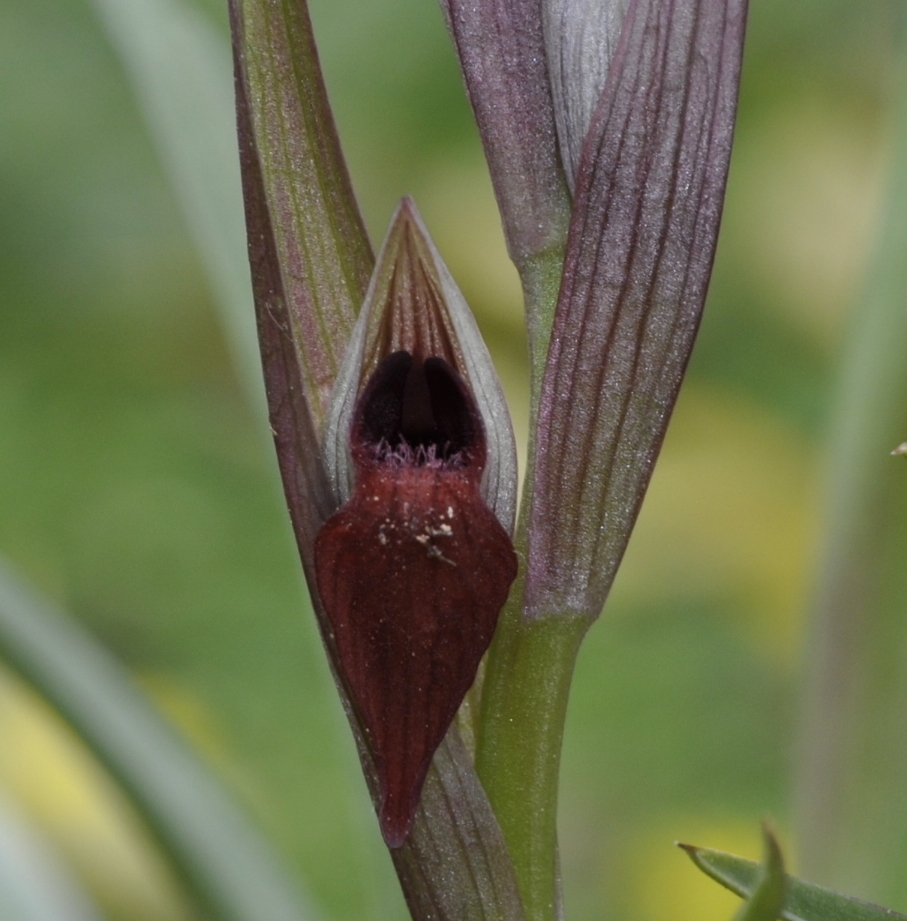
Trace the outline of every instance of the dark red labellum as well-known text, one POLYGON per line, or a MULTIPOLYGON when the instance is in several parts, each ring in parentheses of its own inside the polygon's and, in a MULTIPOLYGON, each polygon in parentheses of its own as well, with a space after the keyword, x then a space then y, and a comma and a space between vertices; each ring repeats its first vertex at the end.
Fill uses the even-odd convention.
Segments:
POLYGON ((381 362, 358 399, 352 424, 351 444, 357 479, 352 497, 322 528, 315 543, 317 586, 334 635, 341 674, 369 739, 375 760, 380 790, 380 824, 388 847, 401 847, 409 831, 429 765, 475 676, 518 568, 510 537, 479 494, 486 455, 484 427, 466 383, 445 360, 397 351, 381 362))

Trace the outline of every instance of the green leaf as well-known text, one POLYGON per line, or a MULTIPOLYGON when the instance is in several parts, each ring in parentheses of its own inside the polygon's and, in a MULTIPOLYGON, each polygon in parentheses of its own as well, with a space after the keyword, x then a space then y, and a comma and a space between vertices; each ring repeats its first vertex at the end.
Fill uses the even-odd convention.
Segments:
MULTIPOLYGON (((894 911, 788 876, 786 891, 780 917, 788 921, 907 921, 907 917, 894 911)), ((710 877, 741 897, 749 897, 757 886, 760 876, 759 865, 746 859, 718 851, 691 845, 680 844, 696 865, 710 877)))
POLYGON ((786 881, 783 858, 778 842, 767 826, 763 826, 764 858, 756 879, 752 893, 736 915, 734 921, 776 921, 782 910, 786 888, 786 881))
POLYGON ((265 841, 235 807, 219 784, 152 706, 125 670, 74 621, 32 592, 0 560, 0 655, 27 683, 45 697, 66 720, 121 785, 189 889, 211 917, 220 921, 307 921, 315 917, 265 841))

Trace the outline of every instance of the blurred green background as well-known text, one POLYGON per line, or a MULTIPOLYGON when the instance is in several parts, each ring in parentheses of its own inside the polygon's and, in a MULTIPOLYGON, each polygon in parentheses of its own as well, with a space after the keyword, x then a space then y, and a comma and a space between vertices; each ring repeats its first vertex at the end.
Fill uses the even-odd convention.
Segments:
MULTIPOLYGON (((307 607, 270 451, 235 376, 211 292, 128 81, 87 0, 0 0, 0 549, 24 575, 77 616, 125 663, 282 850, 324 917, 338 921, 400 919, 405 913, 307 607)), ((787 839, 802 646, 820 523, 824 453, 839 358, 874 243, 888 176, 895 75, 892 1, 752 0, 737 137, 718 259, 699 343, 641 518, 608 606, 581 653, 569 717, 562 775, 561 836, 567 912, 572 921, 717 921, 730 917, 736 901, 699 875, 671 842, 678 839, 758 856, 758 819, 771 814, 787 839)), ((517 277, 506 256, 482 154, 437 4, 430 0, 310 0, 327 80, 357 192, 376 246, 398 197, 412 194, 480 321, 505 384, 520 439, 525 439, 527 409, 525 348, 517 277)), ((0 797, 46 833, 114 917, 138 921, 189 919, 189 909, 116 790, 33 695, 0 666, 0 797)), ((227 15, 218 0, 197 0, 225 36, 227 15)))

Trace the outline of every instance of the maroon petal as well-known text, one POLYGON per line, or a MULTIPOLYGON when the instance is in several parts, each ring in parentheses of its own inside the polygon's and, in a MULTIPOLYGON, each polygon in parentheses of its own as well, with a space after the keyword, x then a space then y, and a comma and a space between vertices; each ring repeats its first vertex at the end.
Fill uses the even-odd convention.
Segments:
POLYGON ((527 604, 530 617, 563 610, 598 615, 628 540, 672 410, 698 327, 714 255, 728 167, 739 79, 747 0, 632 0, 603 95, 583 148, 562 284, 540 402, 527 577, 527 604))
POLYGON ((475 677, 516 571, 516 560, 506 533, 481 500, 474 485, 459 477, 421 468, 402 476, 384 471, 363 478, 351 501, 324 526, 316 546, 318 583, 333 629, 341 666, 353 700, 374 749, 380 788, 380 823, 388 846, 400 847, 409 831, 429 764, 475 677))
POLYGON ((357 404, 352 433, 356 483, 352 498, 323 526, 315 545, 316 578, 336 646, 339 669, 374 754, 379 783, 380 823, 388 847, 401 847, 409 831, 432 756, 445 735, 491 641, 498 616, 518 568, 510 537, 481 497, 480 482, 485 460, 484 430, 473 400, 461 378, 442 358, 425 360, 400 350, 387 358, 373 375, 357 404))

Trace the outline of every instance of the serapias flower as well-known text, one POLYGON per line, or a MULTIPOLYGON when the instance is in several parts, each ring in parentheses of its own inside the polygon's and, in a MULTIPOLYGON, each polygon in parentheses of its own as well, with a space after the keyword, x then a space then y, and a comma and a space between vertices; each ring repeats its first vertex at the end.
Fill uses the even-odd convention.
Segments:
POLYGON ((381 828, 388 846, 400 847, 408 834, 429 764, 473 681, 518 568, 509 533, 486 502, 486 495, 503 510, 508 508, 507 489, 482 484, 489 456, 487 426, 495 426, 496 468, 515 472, 509 451, 510 431, 500 432, 501 406, 484 420, 469 381, 470 364, 485 365, 483 394, 489 390, 487 353, 465 357, 469 345, 457 335, 457 325, 472 326, 460 294, 451 285, 410 202, 405 201, 394 217, 335 397, 336 412, 328 433, 328 468, 345 503, 320 530, 315 545, 316 584, 333 634, 339 671, 368 738, 378 774, 381 828))
POLYGON ((479 488, 486 455, 484 428, 466 384, 444 359, 397 351, 386 358, 372 376, 357 404, 351 439, 357 482, 352 498, 325 524, 315 543, 318 588, 334 633, 341 672, 373 746, 381 791, 380 824, 389 847, 400 846, 409 830, 429 763, 475 677, 479 662, 491 641, 498 616, 517 571, 516 559, 509 536, 481 498, 479 488))
MULTIPOLYGON (((516 500, 516 453, 506 405, 475 321, 409 203, 399 209, 377 268, 344 162, 320 70, 305 0, 282 5, 264 0, 229 0, 234 49, 239 144, 254 299, 270 419, 284 491, 317 622, 376 808, 381 813, 382 803, 374 732, 368 730, 339 661, 335 631, 317 590, 315 543, 320 530, 353 494, 357 480, 350 435, 359 398, 382 362, 396 351, 442 360, 463 381, 484 429, 485 465, 479 476, 478 494, 508 535, 513 529, 516 500)), ((404 844, 391 853, 408 905, 414 916, 452 921, 475 916, 520 921, 525 917, 513 862, 469 751, 453 725, 439 746, 422 787, 417 812, 404 844)), ((389 836, 396 843, 404 833, 399 828, 389 836)), ((479 441, 469 440, 473 458, 479 441)))

